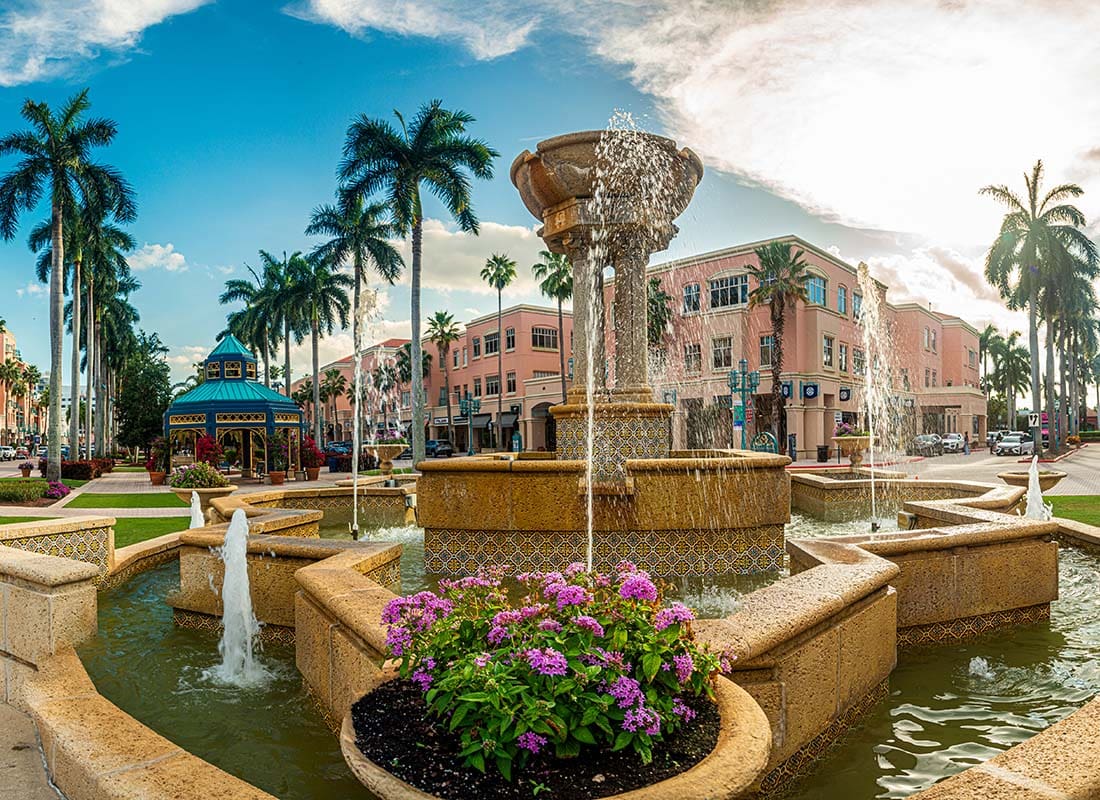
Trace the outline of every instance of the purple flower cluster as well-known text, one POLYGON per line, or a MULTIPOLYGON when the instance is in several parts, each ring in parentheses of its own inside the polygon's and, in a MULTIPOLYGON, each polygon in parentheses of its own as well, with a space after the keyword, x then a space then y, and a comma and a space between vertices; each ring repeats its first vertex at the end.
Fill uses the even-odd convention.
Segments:
POLYGON ((655 619, 654 626, 657 631, 662 631, 674 624, 678 624, 694 620, 694 613, 688 608, 680 603, 673 603, 672 605, 657 612, 655 619))
POLYGON ((562 676, 568 673, 568 665, 566 657, 558 651, 552 648, 541 649, 531 648, 524 654, 532 670, 546 676, 562 676))
POLYGON ((407 625, 417 632, 426 631, 439 620, 450 615, 453 610, 453 602, 430 591, 423 591, 411 596, 395 598, 385 605, 382 615, 382 621, 388 625, 401 624, 407 625))
POLYGON ((418 669, 411 674, 410 680, 418 686, 422 692, 427 692, 432 684, 433 679, 431 674, 427 671, 418 669))
POLYGON ((636 708, 630 709, 625 712, 622 726, 624 730, 631 732, 643 731, 651 737, 660 733, 661 721, 660 715, 654 710, 644 705, 640 705, 636 708))
POLYGON ((555 620, 550 619, 546 619, 539 622, 538 627, 539 630, 545 632, 560 632, 562 628, 561 624, 555 620))
POLYGON ((673 714, 681 718, 683 722, 687 723, 694 719, 696 715, 695 711, 684 703, 681 698, 678 697, 673 699, 672 710, 673 714))
POLYGON ((605 632, 603 626, 593 617, 586 615, 579 615, 572 620, 573 624, 583 629, 589 630, 597 637, 603 637, 605 632))
POLYGON ((616 701, 619 708, 628 708, 644 703, 644 697, 638 681, 627 676, 619 676, 607 691, 616 701))
POLYGON ((635 573, 625 578, 620 586, 619 593, 623 599, 632 599, 653 602, 657 600, 658 595, 657 588, 649 578, 642 573, 635 573))
POLYGON ((52 499, 59 499, 68 495, 71 491, 67 485, 60 481, 52 481, 48 483, 47 488, 43 496, 52 499))
POLYGON ((673 657, 673 664, 675 668, 679 682, 683 684, 689 680, 694 669, 694 660, 690 654, 677 655, 673 657))
POLYGON ((548 741, 546 737, 530 732, 526 732, 517 737, 516 742, 517 746, 534 754, 538 753, 542 747, 546 745, 548 741))

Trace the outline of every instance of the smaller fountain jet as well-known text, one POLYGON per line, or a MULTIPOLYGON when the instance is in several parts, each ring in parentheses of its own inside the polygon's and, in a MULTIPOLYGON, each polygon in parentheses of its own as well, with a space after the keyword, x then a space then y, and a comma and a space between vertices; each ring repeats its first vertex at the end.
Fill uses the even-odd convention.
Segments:
POLYGON ((1036 454, 1032 459, 1029 469, 1029 478, 1026 499, 1026 509, 1024 514, 1026 518, 1044 521, 1050 520, 1053 516, 1053 505, 1044 503, 1039 480, 1038 458, 1036 454))
POLYGON ((189 528, 192 529, 205 527, 205 519, 201 507, 201 503, 196 491, 192 491, 190 503, 190 521, 189 528))
POLYGON ((223 631, 218 647, 223 661, 205 672, 205 676, 219 683, 242 687, 256 685, 270 674, 254 657, 254 647, 260 628, 252 607, 247 561, 247 552, 249 528, 244 509, 236 509, 233 514, 222 546, 218 551, 224 565, 224 576, 221 590, 223 631))

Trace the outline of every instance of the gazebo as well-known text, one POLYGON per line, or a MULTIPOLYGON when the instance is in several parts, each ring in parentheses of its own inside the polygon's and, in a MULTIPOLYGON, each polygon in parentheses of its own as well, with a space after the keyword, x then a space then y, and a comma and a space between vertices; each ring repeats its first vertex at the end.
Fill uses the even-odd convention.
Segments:
POLYGON ((285 434, 288 445, 288 472, 300 472, 300 445, 304 422, 303 413, 293 400, 257 382, 257 359, 236 337, 229 333, 203 361, 204 382, 174 401, 164 414, 165 436, 174 452, 190 445, 194 454, 198 438, 204 435, 214 436, 225 447, 237 448, 244 477, 251 477, 255 470, 269 471, 268 442, 276 435, 285 434))

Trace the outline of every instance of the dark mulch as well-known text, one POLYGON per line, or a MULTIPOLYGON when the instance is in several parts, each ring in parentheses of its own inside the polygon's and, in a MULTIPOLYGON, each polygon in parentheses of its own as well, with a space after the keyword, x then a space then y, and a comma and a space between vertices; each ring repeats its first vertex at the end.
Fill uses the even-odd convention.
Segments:
POLYGON ((5 506, 34 507, 45 507, 56 503, 59 499, 42 497, 38 499, 14 501, 0 501, 0 507, 5 506))
POLYGON ((419 688, 406 681, 390 681, 358 701, 351 709, 357 744, 365 756, 411 785, 448 800, 502 800, 528 800, 534 796, 575 800, 592 800, 641 788, 682 773, 710 754, 717 742, 720 720, 716 705, 705 699, 691 702, 698 715, 693 723, 659 744, 651 763, 645 766, 631 748, 617 752, 587 748, 575 759, 561 760, 548 755, 533 756, 522 771, 516 772, 509 784, 492 765, 485 774, 465 766, 457 756, 459 739, 426 716, 426 706, 419 688))

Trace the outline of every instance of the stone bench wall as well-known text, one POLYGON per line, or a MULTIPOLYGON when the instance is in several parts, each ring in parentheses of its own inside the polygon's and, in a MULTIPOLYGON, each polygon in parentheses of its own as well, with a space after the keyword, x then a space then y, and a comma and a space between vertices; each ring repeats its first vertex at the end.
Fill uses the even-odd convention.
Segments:
POLYGON ((91 563, 97 567, 97 582, 103 580, 112 570, 114 563, 114 518, 97 516, 82 516, 0 525, 0 545, 36 553, 91 563))

